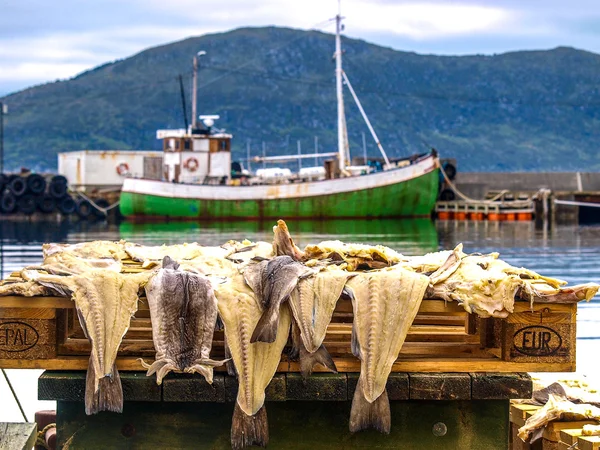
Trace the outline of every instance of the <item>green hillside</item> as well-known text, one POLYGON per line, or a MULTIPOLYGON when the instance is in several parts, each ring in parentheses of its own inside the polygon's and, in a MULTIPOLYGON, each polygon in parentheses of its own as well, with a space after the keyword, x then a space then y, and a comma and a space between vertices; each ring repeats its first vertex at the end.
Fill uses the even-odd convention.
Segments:
MULTIPOLYGON (((296 141, 300 139, 304 152, 312 152, 316 135, 322 152, 336 150, 336 111, 333 52, 334 36, 318 32, 269 27, 249 28, 192 38, 143 51, 127 59, 109 63, 67 80, 37 86, 3 97, 11 112, 5 119, 5 164, 9 169, 25 166, 40 170, 56 168, 56 152, 86 149, 157 149, 156 129, 185 127, 177 76, 183 74, 189 118, 192 56, 201 49, 208 53, 201 60, 198 109, 200 113, 221 115, 216 125, 234 134, 234 151, 238 157, 245 156, 249 138, 253 154, 260 154, 263 140, 270 155, 296 151, 296 141)), ((569 48, 500 54, 452 57, 401 52, 344 37, 344 67, 389 156, 401 156, 424 151, 432 145, 445 157, 457 157, 460 171, 551 170, 600 170, 597 146, 600 141, 600 95, 597 78, 600 73, 600 55, 569 48)), ((362 132, 369 134, 348 92, 345 100, 352 153, 362 155, 362 132)), ((368 152, 375 157, 379 152, 368 136, 368 152)))

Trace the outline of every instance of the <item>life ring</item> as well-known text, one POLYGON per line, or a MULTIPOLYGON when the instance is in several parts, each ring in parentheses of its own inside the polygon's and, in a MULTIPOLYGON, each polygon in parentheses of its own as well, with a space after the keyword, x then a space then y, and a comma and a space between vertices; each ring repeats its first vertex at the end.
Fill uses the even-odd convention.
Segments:
POLYGON ((184 167, 191 172, 195 172, 198 168, 199 167, 199 163, 197 159, 193 157, 189 157, 184 163, 184 167))
POLYGON ((128 174, 130 169, 128 164, 125 162, 121 162, 116 168, 116 170, 117 174, 121 176, 126 176, 124 175, 128 174))

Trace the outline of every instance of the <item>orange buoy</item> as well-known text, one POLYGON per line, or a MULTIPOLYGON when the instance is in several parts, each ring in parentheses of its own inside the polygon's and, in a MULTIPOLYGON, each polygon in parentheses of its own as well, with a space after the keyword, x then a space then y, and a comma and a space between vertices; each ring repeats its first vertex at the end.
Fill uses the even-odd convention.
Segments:
POLYGON ((455 219, 458 220, 466 220, 467 216, 468 215, 464 212, 456 212, 455 215, 455 219))
POLYGON ((469 213, 469 219, 475 221, 479 221, 483 220, 483 213, 477 212, 473 212, 469 213))
POLYGON ((488 220, 491 221, 498 221, 502 220, 499 213, 491 212, 488 215, 488 220))
POLYGON ((532 220, 532 213, 518 213, 517 215, 517 219, 520 221, 528 221, 532 220))
POLYGON ((450 218, 450 213, 446 211, 440 211, 439 213, 438 211, 437 218, 440 220, 449 220, 450 218))
POLYGON ((516 220, 516 216, 515 213, 506 213, 506 220, 509 221, 514 221, 516 220))

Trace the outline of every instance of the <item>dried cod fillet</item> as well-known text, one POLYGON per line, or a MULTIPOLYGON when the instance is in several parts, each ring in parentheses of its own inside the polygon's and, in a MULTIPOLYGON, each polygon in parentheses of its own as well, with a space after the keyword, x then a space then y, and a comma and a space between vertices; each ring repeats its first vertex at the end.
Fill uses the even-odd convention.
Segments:
POLYGON ((204 276, 181 271, 178 264, 167 256, 163 261, 163 266, 148 282, 145 289, 151 315, 153 340, 156 351, 156 361, 150 366, 140 359, 144 367, 148 369, 147 376, 156 373, 157 384, 161 384, 164 376, 170 371, 202 374, 208 383, 212 384, 213 376, 213 367, 221 365, 226 361, 210 360, 210 354, 215 326, 217 319, 217 302, 210 281, 204 276))
POLYGON ((280 306, 287 300, 301 278, 311 275, 315 272, 288 256, 279 256, 272 259, 247 266, 244 271, 244 279, 253 291, 264 309, 263 313, 251 336, 251 342, 265 342, 269 343, 275 340, 278 327, 280 306))
POLYGON ((361 273, 349 280, 347 284, 352 298, 354 317, 352 339, 352 351, 361 361, 361 372, 352 403, 350 422, 350 431, 355 432, 372 427, 384 433, 389 433, 391 425, 389 402, 386 391, 386 383, 393 364, 397 358, 412 323, 423 299, 429 280, 426 276, 398 268, 361 273))
POLYGON ((239 386, 231 433, 232 447, 237 450, 253 444, 266 446, 268 439, 268 429, 266 412, 264 408, 265 390, 277 370, 281 355, 287 341, 291 322, 291 315, 286 304, 281 308, 276 337, 274 343, 250 342, 251 335, 262 314, 262 307, 252 291, 245 283, 243 276, 239 275, 216 287, 219 313, 224 325, 227 344, 237 370, 239 386))
POLYGON ((28 266, 22 270, 41 270, 54 275, 66 275, 81 274, 87 271, 97 269, 102 269, 115 272, 122 272, 122 262, 114 257, 94 258, 85 258, 69 252, 57 252, 46 258, 42 265, 28 266))
POLYGON ((151 272, 127 275, 103 270, 91 270, 81 275, 63 276, 35 274, 31 270, 29 274, 38 283, 59 292, 69 293, 74 301, 81 326, 92 347, 86 380, 85 406, 86 414, 94 414, 103 410, 121 412, 123 405, 122 389, 115 363, 118 349, 122 339, 130 325, 130 319, 137 309, 138 292, 152 274, 151 272))
POLYGON ((80 258, 89 259, 93 259, 110 258, 120 260, 127 259, 128 255, 125 251, 125 240, 115 242, 111 241, 96 241, 73 244, 65 244, 47 243, 42 245, 44 263, 52 263, 51 258, 60 253, 68 253, 80 258))
POLYGON ((304 255, 304 260, 317 259, 325 259, 340 260, 347 263, 349 271, 364 269, 377 269, 390 266, 407 260, 404 256, 389 248, 381 245, 375 245, 344 243, 337 240, 335 241, 324 241, 316 245, 309 245, 305 248, 304 255))
MULTIPOLYGON (((338 300, 340 297, 348 279, 355 275, 335 266, 330 266, 323 271, 299 281, 297 287, 291 293, 289 302, 302 342, 294 342, 300 357, 301 372, 305 377, 310 375, 315 364, 320 363, 335 373, 337 370, 333 361, 323 344, 327 329, 330 322, 338 300)), ((298 340, 294 335, 294 341, 298 340)))
POLYGON ((55 294, 56 292, 47 287, 39 284, 34 281, 22 281, 20 282, 13 282, 0 284, 0 296, 9 296, 11 295, 28 297, 39 296, 50 296, 55 294))
POLYGON ((600 421, 600 408, 587 404, 576 404, 550 394, 548 401, 545 405, 533 414, 518 431, 518 435, 523 441, 527 442, 537 431, 545 426, 552 421, 558 420, 565 421, 593 420, 600 421))
POLYGON ((211 250, 196 243, 188 243, 173 245, 151 246, 147 246, 131 243, 125 243, 125 251, 133 260, 141 262, 152 261, 162 261, 166 255, 177 261, 189 260, 202 255, 206 252, 211 250))

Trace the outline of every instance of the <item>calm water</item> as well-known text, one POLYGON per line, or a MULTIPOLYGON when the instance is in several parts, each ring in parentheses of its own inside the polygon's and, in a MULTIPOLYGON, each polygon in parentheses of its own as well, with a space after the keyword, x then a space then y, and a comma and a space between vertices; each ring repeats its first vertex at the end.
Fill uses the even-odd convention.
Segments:
MULTIPOLYGON (((600 226, 563 225, 547 231, 536 230, 533 223, 525 222, 502 223, 486 222, 443 222, 433 223, 427 220, 405 221, 384 220, 380 221, 340 221, 287 223, 299 247, 327 239, 339 239, 344 241, 384 244, 407 255, 417 255, 441 249, 449 249, 462 242, 467 253, 499 251, 503 259, 515 266, 523 266, 549 276, 563 279, 573 284, 591 281, 600 282, 600 226)), ((0 274, 2 278, 26 265, 41 262, 41 244, 45 242, 63 242, 74 243, 98 239, 117 240, 122 239, 145 244, 169 244, 195 241, 205 245, 216 245, 230 239, 271 240, 273 223, 233 223, 215 224, 173 223, 136 225, 125 223, 119 225, 95 224, 43 223, 12 223, 0 222, 0 274)), ((580 304, 578 319, 578 372, 595 378, 597 369, 594 363, 600 341, 600 299, 597 297, 589 303, 580 304)), ((35 410, 54 408, 53 402, 37 402, 36 384, 40 371, 12 371, 8 373, 31 421, 35 410)), ((0 421, 23 421, 4 380, 0 377, 0 421)))

